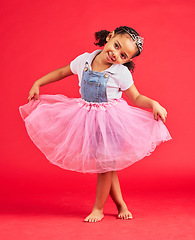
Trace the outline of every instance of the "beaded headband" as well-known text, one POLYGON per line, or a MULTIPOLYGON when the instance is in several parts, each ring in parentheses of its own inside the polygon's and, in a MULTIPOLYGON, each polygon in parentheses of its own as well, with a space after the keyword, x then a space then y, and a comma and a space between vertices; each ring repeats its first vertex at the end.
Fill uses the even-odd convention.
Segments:
POLYGON ((131 37, 135 43, 137 47, 140 52, 143 50, 143 40, 145 39, 140 36, 136 36, 136 35, 131 33, 127 30, 124 28, 123 28, 118 32, 116 32, 117 34, 123 31, 127 32, 131 37))

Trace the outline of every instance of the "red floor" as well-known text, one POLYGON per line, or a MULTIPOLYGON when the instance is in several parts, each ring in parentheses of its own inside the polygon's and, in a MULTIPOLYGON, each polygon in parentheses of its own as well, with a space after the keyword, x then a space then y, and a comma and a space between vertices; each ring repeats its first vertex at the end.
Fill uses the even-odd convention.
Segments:
POLYGON ((93 193, 90 197, 80 193, 75 193, 67 192, 63 195, 33 194, 24 195, 4 196, 1 200, 0 231, 0 240, 24 239, 27 240, 47 240, 86 239, 122 239, 145 240, 195 240, 195 195, 190 192, 154 192, 131 193, 131 197, 123 194, 130 211, 133 213, 134 220, 125 220, 117 219, 117 212, 115 206, 110 197, 107 200, 104 211, 105 216, 101 222, 93 223, 87 223, 82 220, 88 215, 92 209, 94 198, 93 193))

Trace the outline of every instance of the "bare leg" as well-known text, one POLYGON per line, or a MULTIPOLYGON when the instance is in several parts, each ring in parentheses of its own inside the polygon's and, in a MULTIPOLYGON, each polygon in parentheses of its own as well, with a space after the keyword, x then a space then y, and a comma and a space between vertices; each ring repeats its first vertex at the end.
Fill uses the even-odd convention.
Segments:
POLYGON ((110 195, 112 199, 116 205, 118 210, 118 218, 125 219, 133 218, 132 217, 132 215, 128 210, 127 206, 124 201, 122 195, 119 181, 116 170, 115 172, 114 170, 112 173, 112 178, 110 191, 110 195))
POLYGON ((112 174, 112 172, 107 172, 105 173, 98 173, 97 176, 97 181, 96 196, 96 200, 93 208, 91 214, 84 219, 84 221, 89 222, 93 222, 102 221, 100 220, 104 217, 103 212, 103 208, 109 194, 111 186, 112 174))

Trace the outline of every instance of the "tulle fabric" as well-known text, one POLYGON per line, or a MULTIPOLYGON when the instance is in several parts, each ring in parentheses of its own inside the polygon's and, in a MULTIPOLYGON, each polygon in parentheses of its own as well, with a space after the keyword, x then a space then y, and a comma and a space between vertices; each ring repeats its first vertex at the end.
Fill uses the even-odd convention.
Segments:
POLYGON ((126 101, 122 98, 105 103, 90 103, 80 98, 70 98, 60 94, 52 95, 43 94, 39 96, 39 100, 32 100, 28 103, 18 108, 24 121, 28 133, 30 137, 35 144, 43 153, 50 162, 62 168, 69 170, 86 173, 101 173, 109 171, 114 171, 123 169, 143 158, 150 155, 160 143, 172 139, 168 130, 159 117, 158 121, 154 120, 153 113, 145 110, 128 105, 126 101))

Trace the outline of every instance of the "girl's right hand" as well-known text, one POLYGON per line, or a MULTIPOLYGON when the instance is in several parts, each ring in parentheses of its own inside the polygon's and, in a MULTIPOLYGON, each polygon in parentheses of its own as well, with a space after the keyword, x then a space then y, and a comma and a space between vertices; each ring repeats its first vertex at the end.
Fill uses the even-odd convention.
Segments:
POLYGON ((35 83, 37 82, 35 82, 32 87, 30 91, 29 92, 28 101, 30 102, 32 98, 35 98, 35 100, 38 100, 39 94, 39 86, 35 83))

